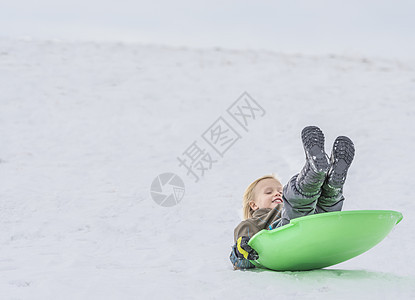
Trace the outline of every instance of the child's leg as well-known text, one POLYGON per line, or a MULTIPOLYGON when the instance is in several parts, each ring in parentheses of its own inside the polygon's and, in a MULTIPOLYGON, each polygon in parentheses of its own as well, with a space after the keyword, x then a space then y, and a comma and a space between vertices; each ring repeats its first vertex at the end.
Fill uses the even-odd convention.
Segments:
POLYGON ((306 163, 300 173, 291 178, 287 185, 284 186, 283 195, 284 207, 281 221, 277 226, 282 226, 288 224, 292 219, 311 214, 314 214, 317 200, 321 194, 321 188, 323 184, 329 168, 329 163, 324 148, 324 135, 318 127, 310 126, 303 129, 302 134, 302 139, 306 156, 306 163))
POLYGON ((343 204, 344 198, 343 194, 343 190, 341 189, 332 188, 326 181, 323 185, 322 188, 322 192, 319 198, 318 199, 315 212, 316 214, 321 213, 328 212, 341 211, 343 204))
POLYGON ((344 199, 343 192, 343 186, 345 182, 348 170, 354 158, 355 150, 353 143, 348 137, 340 136, 334 141, 330 162, 331 166, 326 179, 322 187, 322 192, 320 197, 317 202, 316 213, 340 211, 342 207, 344 199))

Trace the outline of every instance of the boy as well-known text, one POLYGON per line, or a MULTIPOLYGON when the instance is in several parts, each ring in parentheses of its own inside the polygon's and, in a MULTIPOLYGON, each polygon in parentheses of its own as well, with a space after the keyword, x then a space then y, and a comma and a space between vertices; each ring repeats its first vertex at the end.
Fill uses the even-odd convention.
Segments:
POLYGON ((337 137, 333 145, 330 160, 324 150, 324 134, 317 126, 308 126, 303 129, 301 135, 306 157, 306 162, 300 173, 293 176, 283 188, 278 179, 271 175, 261 177, 249 185, 244 194, 243 200, 244 220, 235 228, 234 235, 235 244, 230 255, 230 259, 235 269, 253 268, 254 266, 249 260, 258 260, 258 253, 248 245, 249 239, 258 232, 263 229, 271 230, 288 224, 290 220, 307 215, 341 210, 344 201, 343 188, 348 170, 353 160, 355 151, 353 142, 347 137, 343 136, 337 137))

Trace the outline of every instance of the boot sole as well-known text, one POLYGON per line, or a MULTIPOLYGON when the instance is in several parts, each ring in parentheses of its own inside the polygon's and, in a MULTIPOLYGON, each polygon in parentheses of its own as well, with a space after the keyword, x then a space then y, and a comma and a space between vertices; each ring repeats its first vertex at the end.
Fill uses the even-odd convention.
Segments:
POLYGON ((342 136, 338 136, 333 145, 331 160, 332 167, 329 178, 330 185, 337 187, 341 187, 344 183, 348 170, 354 158, 355 152, 354 144, 348 137, 342 136))
POLYGON ((318 127, 314 126, 308 126, 303 129, 301 135, 303 144, 307 159, 309 160, 312 166, 316 172, 322 172, 326 173, 329 168, 329 163, 325 152, 324 147, 325 138, 323 133, 318 127))

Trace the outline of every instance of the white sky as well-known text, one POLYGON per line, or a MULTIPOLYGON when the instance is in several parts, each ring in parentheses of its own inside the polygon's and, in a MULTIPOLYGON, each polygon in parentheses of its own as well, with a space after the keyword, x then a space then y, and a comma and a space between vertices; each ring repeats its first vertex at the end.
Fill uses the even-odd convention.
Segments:
POLYGON ((283 52, 313 54, 332 53, 352 55, 354 54, 405 59, 415 59, 415 1, 411 0, 302 0, 270 1, 262 0, 254 1, 240 0, 220 1, 216 0, 202 1, 179 0, 175 1, 95 0, 54 0, 15 0, 0 4, 0 37, 22 37, 73 40, 103 40, 150 43, 202 47, 214 47, 268 49, 283 52))

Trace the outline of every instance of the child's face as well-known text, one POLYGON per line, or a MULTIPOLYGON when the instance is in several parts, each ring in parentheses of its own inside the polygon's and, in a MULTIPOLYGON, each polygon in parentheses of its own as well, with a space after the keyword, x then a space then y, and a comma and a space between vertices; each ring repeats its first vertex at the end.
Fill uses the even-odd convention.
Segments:
POLYGON ((255 200, 250 202, 250 205, 253 210, 256 210, 262 208, 271 208, 271 209, 275 208, 278 204, 283 203, 282 199, 283 187, 281 183, 275 179, 267 178, 259 181, 254 190, 255 200))

